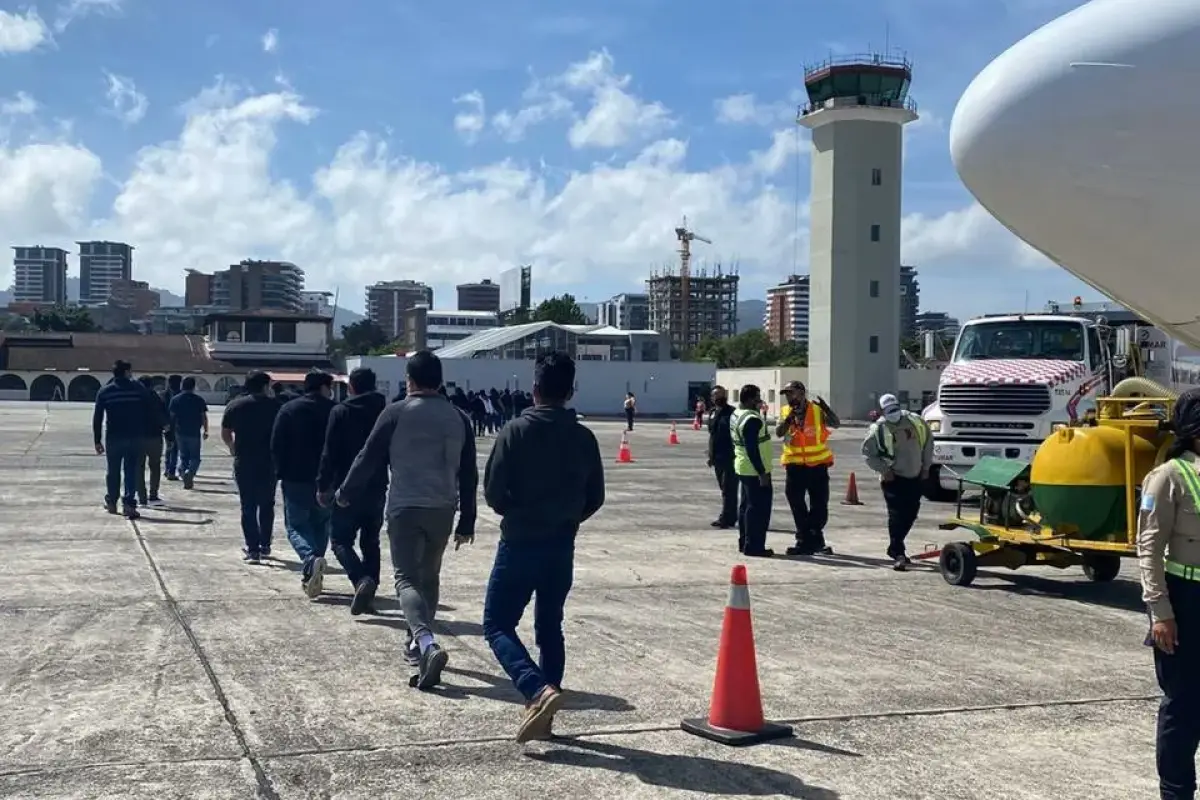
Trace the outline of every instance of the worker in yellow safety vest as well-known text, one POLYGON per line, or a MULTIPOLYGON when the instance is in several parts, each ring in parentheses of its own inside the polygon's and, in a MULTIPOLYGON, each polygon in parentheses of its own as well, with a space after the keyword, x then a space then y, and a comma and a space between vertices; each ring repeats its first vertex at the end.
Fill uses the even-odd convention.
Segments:
POLYGON ((785 494, 791 509, 796 529, 796 544, 786 550, 789 555, 833 554, 824 537, 824 528, 828 521, 829 485, 829 470, 835 460, 827 444, 830 429, 840 428, 840 419, 821 397, 809 402, 804 384, 798 381, 791 381, 782 390, 789 403, 780 409, 780 419, 774 433, 784 441, 781 463, 785 470, 785 494))
POLYGON ((880 416, 869 428, 862 444, 862 452, 868 466, 879 475, 886 507, 889 542, 887 553, 896 571, 905 571, 912 561, 906 556, 905 540, 916 521, 920 510, 923 483, 928 479, 932 464, 934 443, 928 427, 919 414, 903 409, 895 394, 885 394, 879 398, 880 416))
POLYGON ((730 428, 734 449, 734 470, 740 484, 741 494, 738 512, 739 552, 748 556, 773 557, 773 551, 766 548, 766 537, 769 526, 773 499, 771 479, 772 445, 770 432, 760 411, 761 393, 756 385, 746 385, 741 388, 739 395, 739 408, 734 411, 730 421, 730 428))
POLYGON ((1137 548, 1144 599, 1148 609, 1151 627, 1146 643, 1153 646, 1156 676, 1163 695, 1158 714, 1156 750, 1161 799, 1193 799, 1196 787, 1196 758, 1200 734, 1200 472, 1200 389, 1191 389, 1178 398, 1171 425, 1176 437, 1164 463, 1152 470, 1143 481, 1138 525, 1137 548))

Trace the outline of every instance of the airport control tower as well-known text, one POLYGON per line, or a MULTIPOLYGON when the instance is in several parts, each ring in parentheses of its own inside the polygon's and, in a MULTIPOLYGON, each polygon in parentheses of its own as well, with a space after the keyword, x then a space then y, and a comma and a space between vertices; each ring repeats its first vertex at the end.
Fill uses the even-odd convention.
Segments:
POLYGON ((897 392, 899 358, 901 177, 903 125, 918 119, 915 105, 908 97, 912 66, 906 57, 874 54, 833 59, 805 69, 808 103, 799 109, 797 123, 812 131, 808 393, 822 395, 844 418, 865 419, 883 393, 897 392))

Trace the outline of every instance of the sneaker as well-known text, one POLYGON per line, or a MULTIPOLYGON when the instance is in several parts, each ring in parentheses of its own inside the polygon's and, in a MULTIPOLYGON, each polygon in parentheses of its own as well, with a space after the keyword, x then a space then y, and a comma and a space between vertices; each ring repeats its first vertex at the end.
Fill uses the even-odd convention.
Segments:
POLYGON ((136 520, 141 518, 140 514, 137 510, 136 506, 130 505, 123 505, 121 514, 130 520, 136 520))
POLYGON ((356 616, 365 613, 371 605, 377 589, 377 584, 370 576, 359 580, 355 588, 355 592, 350 607, 350 614, 356 616))
POLYGON ((769 548, 763 548, 765 549, 755 551, 753 550, 746 550, 743 554, 748 557, 754 557, 769 558, 774 556, 774 551, 769 548))
POLYGON ((267 546, 260 549, 260 556, 263 558, 271 558, 271 546, 267 546))
POLYGON ((179 481, 179 477, 173 473, 169 473, 165 475, 165 479, 171 482, 175 482, 179 481))
POLYGON ((243 561, 249 564, 260 564, 260 554, 248 551, 244 547, 242 551, 243 555, 243 561))
POLYGON ((306 595, 310 598, 316 598, 322 593, 323 587, 323 578, 326 566, 325 558, 317 556, 312 560, 309 574, 307 578, 303 583, 303 588, 306 595))
POLYGON ((899 556, 894 559, 892 569, 899 572, 906 571, 909 564, 910 563, 906 556, 899 556))
POLYGON ((550 737, 554 715, 561 705, 563 697, 561 692, 548 685, 528 706, 516 737, 518 744, 536 740, 544 740, 550 737))
POLYGON ((717 519, 710 523, 710 527, 717 529, 730 529, 736 526, 720 519, 717 519))
POLYGON ((160 497, 156 495, 148 497, 148 504, 155 506, 161 506, 165 504, 165 501, 160 497))
POLYGON ((797 543, 796 545, 788 547, 785 552, 790 556, 809 556, 814 555, 818 552, 812 545, 805 543, 806 544, 797 543))
POLYGON ((138 496, 137 501, 139 506, 144 507, 148 506, 148 498, 144 496, 138 496))
POLYGON ((107 513, 115 515, 119 513, 117 504, 115 502, 107 501, 104 502, 104 506, 107 513))
POLYGON ((429 690, 437 686, 440 682, 442 672, 448 661, 448 654, 438 644, 433 643, 424 652, 420 654, 416 688, 420 690, 429 690))
POLYGON ((193 489, 194 485, 194 475, 190 473, 185 473, 182 478, 183 482, 183 488, 187 490, 193 489))
POLYGON ((410 631, 404 647, 403 656, 407 664, 412 667, 419 667, 421 662, 421 655, 418 647, 410 631))

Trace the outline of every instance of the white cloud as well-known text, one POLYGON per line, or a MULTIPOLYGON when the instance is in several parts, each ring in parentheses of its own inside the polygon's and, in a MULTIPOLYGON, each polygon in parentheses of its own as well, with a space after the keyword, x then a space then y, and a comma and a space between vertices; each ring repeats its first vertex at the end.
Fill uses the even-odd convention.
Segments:
POLYGON ((795 122, 797 103, 800 99, 799 94, 794 92, 786 101, 764 103, 751 93, 742 93, 733 95, 714 101, 714 108, 717 122, 730 125, 753 125, 768 126, 777 125, 782 122, 795 122))
MULTIPOLYGON (((274 154, 282 137, 307 135, 299 130, 319 112, 287 86, 259 94, 220 79, 183 106, 179 136, 138 150, 128 173, 114 176, 118 190, 110 208, 89 216, 100 179, 114 170, 81 144, 66 140, 0 147, 0 228, 9 240, 51 243, 93 236, 128 241, 138 247, 138 278, 179 291, 185 267, 213 270, 247 257, 287 258, 305 267, 310 288, 342 289, 345 297, 358 298, 363 284, 402 276, 443 286, 492 274, 519 263, 534 263, 540 293, 603 283, 603 288, 639 286, 652 265, 675 261, 673 229, 683 215, 715 243, 703 249, 706 260, 736 255, 750 295, 791 267, 795 239, 806 254, 806 231, 796 229, 791 174, 783 167, 794 152, 794 128, 763 137, 762 150, 704 170, 691 164, 687 140, 679 137, 653 137, 626 155, 572 168, 506 159, 453 170, 394 149, 379 137, 357 132, 311 172, 282 179, 274 154)), ((905 256, 922 268, 939 264, 970 267, 983 257, 988 265, 1024 263, 1021 247, 980 209, 968 208, 942 217, 908 216, 904 231, 905 256)), ((463 99, 474 115, 462 132, 483 131, 484 98, 473 92, 463 99)))
POLYGON ((970 269, 985 266, 1012 266, 1029 269, 1042 269, 1056 266, 1028 245, 1018 239, 977 203, 937 216, 930 216, 918 213, 906 215, 902 224, 902 251, 904 263, 912 263, 922 267, 950 267, 958 269, 970 269))
POLYGON ((45 22, 38 14, 36 10, 31 8, 23 14, 0 10, 0 54, 16 54, 30 52, 50 40, 50 32, 45 22))
POLYGON ((485 102, 482 94, 478 91, 472 91, 455 98, 454 103, 464 106, 464 110, 459 112, 454 119, 454 128, 466 142, 472 143, 476 140, 484 128, 486 120, 485 102))
POLYGON ((24 91, 19 91, 11 98, 0 100, 0 114, 7 116, 30 116, 37 112, 39 105, 33 97, 24 91))
POLYGON ((773 133, 770 147, 765 150, 752 152, 750 161, 753 168, 767 176, 777 175, 794 158, 809 152, 808 139, 800 135, 798 125, 791 128, 777 130, 773 133))
POLYGON ((124 0, 70 0, 58 7, 58 12, 55 19, 55 30, 61 34, 76 20, 95 14, 106 15, 114 15, 121 12, 124 0))
POLYGON ((675 124, 665 106, 657 102, 646 102, 626 90, 631 81, 631 76, 615 74, 612 56, 605 50, 593 53, 584 61, 571 65, 561 79, 567 87, 591 92, 592 105, 586 115, 574 123, 568 133, 568 141, 576 150, 587 147, 612 148, 650 137, 670 128, 675 124))
POLYGON ((514 113, 504 109, 493 116, 491 123, 501 137, 510 142, 521 141, 529 129, 544 122, 556 119, 572 118, 576 116, 573 103, 561 93, 548 87, 542 82, 535 79, 522 95, 524 105, 514 113))
POLYGON ((261 43, 263 52, 270 54, 277 51, 279 43, 278 32, 276 28, 271 28, 262 36, 261 43))
POLYGON ((148 101, 145 95, 138 91, 132 79, 120 76, 106 71, 105 76, 107 83, 106 96, 110 105, 109 111, 126 125, 131 125, 135 124, 143 119, 148 109, 148 101))

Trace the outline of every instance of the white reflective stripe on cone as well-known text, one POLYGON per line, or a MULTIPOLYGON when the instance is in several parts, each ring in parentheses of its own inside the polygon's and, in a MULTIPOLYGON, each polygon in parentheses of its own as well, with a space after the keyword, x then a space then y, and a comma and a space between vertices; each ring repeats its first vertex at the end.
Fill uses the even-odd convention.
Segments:
POLYGON ((735 584, 730 586, 730 594, 727 608, 739 610, 750 610, 750 596, 748 586, 735 584))

